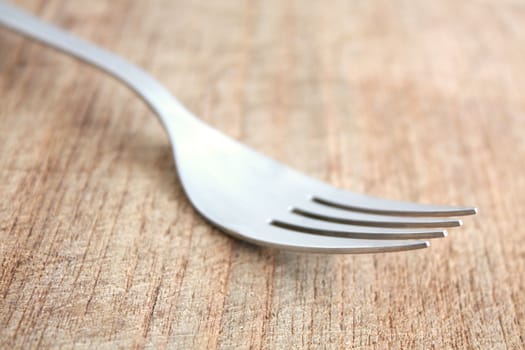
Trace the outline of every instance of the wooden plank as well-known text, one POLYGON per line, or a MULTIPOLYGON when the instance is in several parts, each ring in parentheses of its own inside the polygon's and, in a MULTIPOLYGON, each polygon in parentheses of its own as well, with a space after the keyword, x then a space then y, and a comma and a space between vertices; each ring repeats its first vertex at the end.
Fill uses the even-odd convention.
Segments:
POLYGON ((466 225, 424 251, 380 255, 338 256, 299 254, 258 248, 235 240, 210 227, 191 209, 176 178, 167 137, 149 110, 126 89, 97 70, 0 29, 0 317, 0 348, 245 348, 441 348, 521 349, 525 341, 525 221, 525 137, 525 6, 515 1, 484 2, 432 1, 336 1, 329 3, 296 1, 166 1, 97 0, 93 1, 30 0, 14 2, 43 18, 123 55, 158 77, 192 111, 226 133, 309 174, 346 188, 385 197, 427 202, 476 204, 481 214, 464 220, 466 225))

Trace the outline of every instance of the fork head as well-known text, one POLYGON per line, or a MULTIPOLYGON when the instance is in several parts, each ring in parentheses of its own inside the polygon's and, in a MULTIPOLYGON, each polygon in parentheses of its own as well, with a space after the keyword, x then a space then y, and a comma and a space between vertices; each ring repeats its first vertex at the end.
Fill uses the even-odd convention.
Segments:
POLYGON ((210 222, 222 230, 238 238, 260 245, 300 251, 335 253, 365 253, 408 250, 429 247, 427 239, 447 236, 445 228, 459 226, 463 223, 459 220, 447 217, 475 214, 477 208, 427 205, 385 200, 338 189, 330 185, 307 176, 267 157, 241 144, 196 119, 183 125, 166 126, 172 141, 178 172, 186 194, 197 211, 210 222))

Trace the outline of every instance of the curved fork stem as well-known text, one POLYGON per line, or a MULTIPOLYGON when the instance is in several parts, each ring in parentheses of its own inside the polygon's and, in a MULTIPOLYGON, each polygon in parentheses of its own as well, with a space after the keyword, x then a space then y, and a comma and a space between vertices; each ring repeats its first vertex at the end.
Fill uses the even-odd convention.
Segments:
POLYGON ((123 82, 141 97, 156 113, 164 127, 168 130, 168 125, 174 122, 185 121, 197 121, 181 103, 177 101, 169 91, 143 70, 116 55, 72 35, 58 28, 48 24, 29 14, 5 2, 0 1, 0 24, 27 37, 45 44, 83 61, 108 73, 123 82))

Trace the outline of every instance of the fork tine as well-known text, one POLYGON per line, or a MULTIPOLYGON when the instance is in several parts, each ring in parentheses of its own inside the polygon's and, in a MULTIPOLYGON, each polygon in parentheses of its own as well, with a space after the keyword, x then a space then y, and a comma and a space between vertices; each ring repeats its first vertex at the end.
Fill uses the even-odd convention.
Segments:
POLYGON ((477 208, 473 207, 433 205, 382 199, 339 189, 330 186, 322 193, 316 194, 311 197, 312 201, 325 206, 359 212, 374 214, 406 216, 418 216, 435 217, 472 215, 477 213, 477 208))
POLYGON ((291 208, 291 213, 323 221, 353 225, 381 227, 398 227, 427 228, 450 227, 460 226, 463 223, 458 219, 451 219, 414 217, 400 216, 382 215, 358 212, 350 211, 326 206, 313 202, 301 204, 295 207, 291 208))
POLYGON ((300 216, 294 215, 287 215, 270 221, 272 225, 296 231, 316 234, 363 239, 426 239, 446 237, 448 232, 443 229, 434 229, 434 230, 387 228, 360 226, 341 224, 321 221, 300 216))
POLYGON ((267 224, 257 232, 251 231, 250 236, 243 236, 241 237, 255 244, 290 250, 315 252, 320 253, 373 253, 390 252, 410 250, 425 248, 430 246, 429 241, 407 240, 395 240, 359 239, 312 234, 307 232, 299 232, 267 224))

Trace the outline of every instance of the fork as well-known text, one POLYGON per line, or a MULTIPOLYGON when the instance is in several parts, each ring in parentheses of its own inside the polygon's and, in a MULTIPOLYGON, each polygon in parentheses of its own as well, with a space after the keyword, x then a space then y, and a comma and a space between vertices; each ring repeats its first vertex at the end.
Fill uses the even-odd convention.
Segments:
POLYGON ((388 200, 342 190, 305 175, 267 157, 228 137, 198 119, 170 94, 167 89, 146 72, 116 55, 72 35, 0 0, 0 25, 66 53, 102 70, 120 80, 144 100, 156 114, 166 131, 172 146, 177 172, 186 195, 196 211, 212 224, 232 236, 258 245, 293 250, 326 253, 370 253, 408 250, 429 247, 428 239, 447 236, 446 228, 460 226, 462 221, 451 217, 474 214, 478 211, 474 207, 440 206, 388 200))

